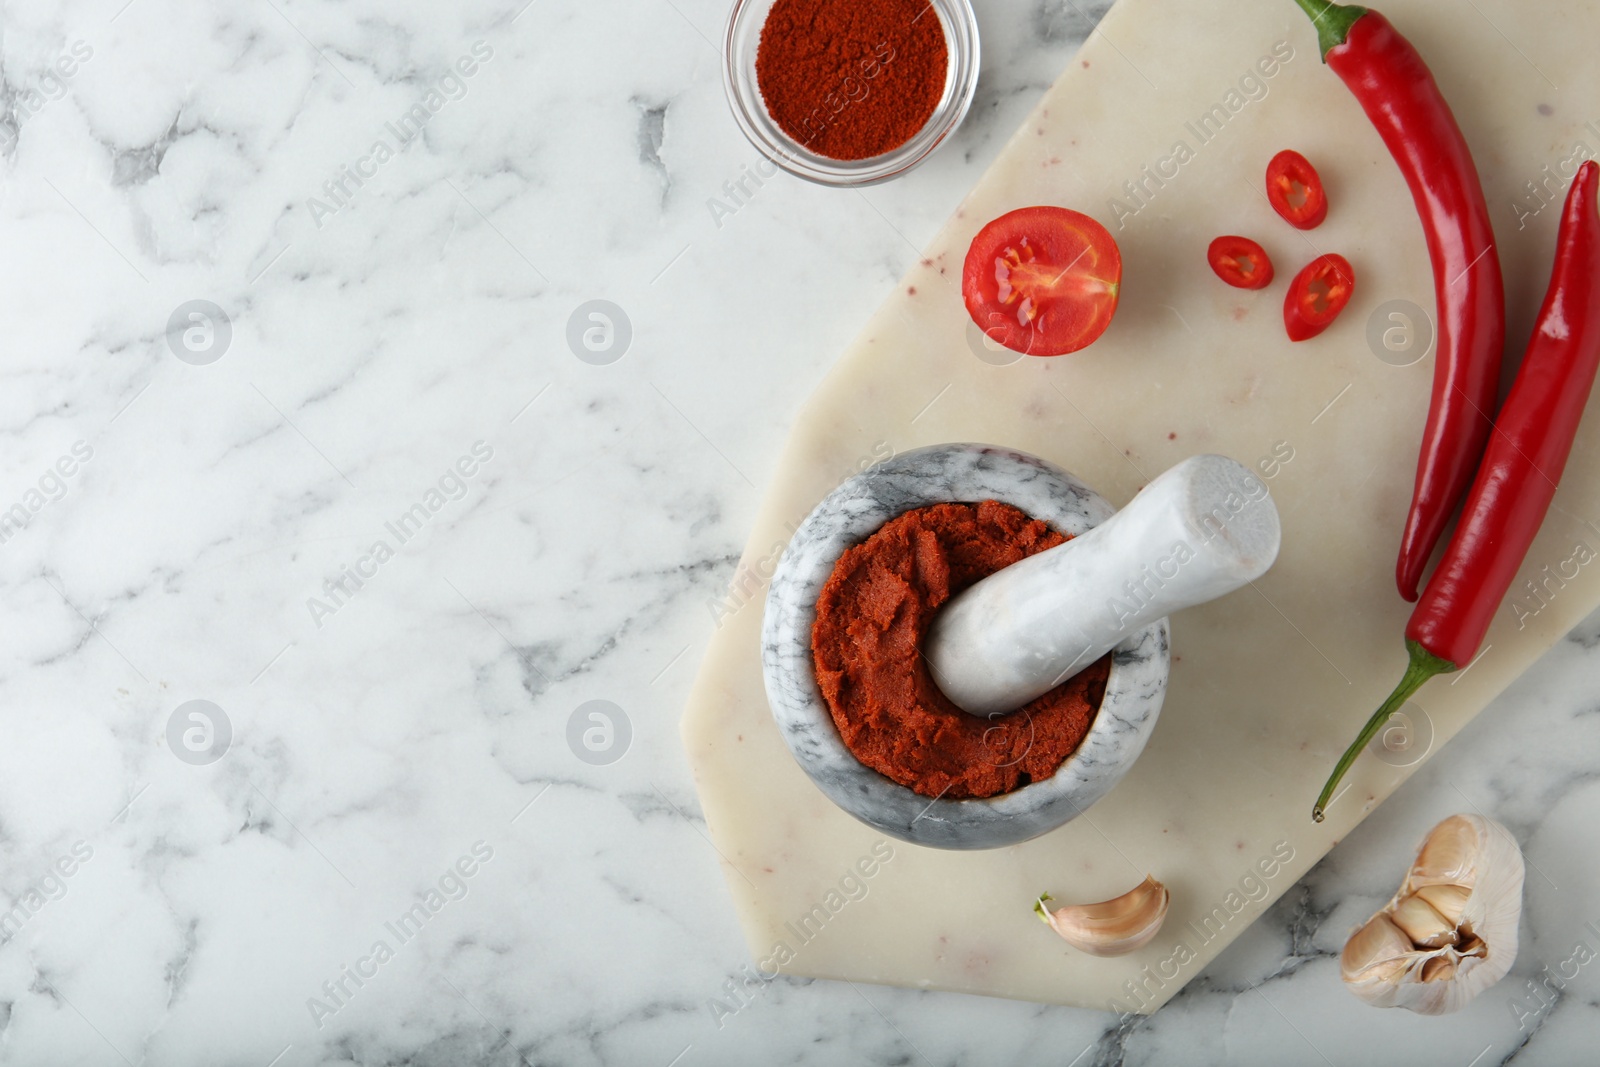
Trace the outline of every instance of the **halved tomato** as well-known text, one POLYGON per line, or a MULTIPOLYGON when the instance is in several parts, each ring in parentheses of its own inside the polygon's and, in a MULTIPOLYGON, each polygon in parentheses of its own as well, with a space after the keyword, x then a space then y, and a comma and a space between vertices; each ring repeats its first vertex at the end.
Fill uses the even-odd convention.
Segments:
POLYGON ((1266 185, 1269 201, 1278 214, 1295 227, 1306 230, 1316 227, 1326 218, 1328 203, 1324 186, 1316 169, 1304 156, 1293 150, 1286 149, 1277 153, 1269 162, 1266 174, 1266 185))
POLYGON ((1056 356, 1080 350, 1099 338, 1114 315, 1120 288, 1121 256, 1114 238, 1099 222, 1079 212, 1051 205, 1012 210, 988 223, 973 240, 963 265, 962 292, 968 313, 989 338, 1011 350, 1037 356, 1056 356))
POLYGON ((1255 241, 1238 235, 1224 235, 1213 240, 1208 247, 1208 260, 1214 272, 1225 282, 1234 287, 1251 290, 1265 288, 1274 278, 1274 267, 1265 250, 1255 241))
POLYGON ((1350 301, 1355 283, 1353 268, 1345 258, 1337 254, 1323 254, 1314 259, 1296 275, 1290 285, 1284 304, 1284 320, 1287 333, 1293 342, 1317 336, 1329 326, 1350 301))

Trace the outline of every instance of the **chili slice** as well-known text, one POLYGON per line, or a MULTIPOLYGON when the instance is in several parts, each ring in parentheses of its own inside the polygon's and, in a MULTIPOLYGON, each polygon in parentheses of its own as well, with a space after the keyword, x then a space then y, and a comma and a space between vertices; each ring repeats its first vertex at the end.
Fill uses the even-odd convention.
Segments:
POLYGON ((1355 284, 1355 274, 1349 262, 1339 254, 1327 253, 1319 256, 1306 265, 1294 278, 1285 297, 1284 310, 1285 328, 1291 340, 1296 342, 1315 337, 1326 329, 1349 303, 1355 284))
POLYGON ((1600 213, 1600 164, 1589 160, 1582 165, 1567 196, 1560 225, 1552 275, 1527 352, 1491 436, 1458 525, 1405 628, 1410 661, 1403 678, 1341 758, 1313 808, 1313 817, 1319 823, 1335 787, 1354 760, 1388 720, 1430 677, 1462 668, 1473 660, 1548 511, 1572 447, 1600 362, 1600 213))
POLYGON ((1498 391, 1505 318, 1503 282, 1486 202, 1473 158, 1448 105, 1419 53, 1380 13, 1321 0, 1295 0, 1316 23, 1323 60, 1345 82, 1384 141, 1411 190, 1424 230, 1434 277, 1438 339, 1430 407, 1420 449, 1415 486, 1396 565, 1396 584, 1406 600, 1415 600, 1421 576, 1449 518, 1470 483, 1489 436, 1498 391))
POLYGON ((1297 151, 1286 149, 1277 153, 1269 162, 1266 173, 1266 188, 1270 204, 1283 219, 1299 229, 1308 230, 1320 225, 1327 215, 1328 203, 1324 186, 1314 166, 1297 151))
POLYGON ((1255 241, 1239 235, 1225 235, 1215 238, 1209 245, 1207 255, 1210 266, 1222 281, 1237 288, 1253 290, 1264 288, 1274 279, 1274 267, 1265 250, 1255 241))

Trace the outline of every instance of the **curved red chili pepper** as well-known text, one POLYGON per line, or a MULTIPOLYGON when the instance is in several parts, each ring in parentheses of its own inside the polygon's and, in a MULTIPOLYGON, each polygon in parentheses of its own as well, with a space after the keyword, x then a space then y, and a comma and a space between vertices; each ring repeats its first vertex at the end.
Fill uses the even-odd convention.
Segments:
POLYGON ((1430 409, 1422 440, 1413 495, 1397 561, 1396 582, 1403 598, 1413 600, 1428 560, 1450 516, 1472 478, 1492 425, 1504 338, 1504 297, 1502 277, 1486 202, 1472 156, 1447 103, 1418 51, 1379 12, 1318 0, 1296 0, 1316 22, 1324 61, 1350 88, 1382 138, 1406 180, 1422 222, 1434 277, 1438 338, 1430 409))
POLYGON ((1581 166, 1564 203, 1552 276, 1524 360, 1498 418, 1464 508, 1462 518, 1405 629, 1410 660, 1405 676, 1341 759, 1313 810, 1317 822, 1341 776, 1392 714, 1430 677, 1458 669, 1473 660, 1538 531, 1565 467, 1600 364, 1600 164, 1590 160, 1581 166))
POLYGON ((1564 206, 1553 273, 1526 355, 1499 417, 1465 507, 1464 518, 1412 615, 1406 636, 1441 658, 1462 666, 1476 653, 1545 516, 1563 472, 1600 363, 1600 219, 1596 188, 1600 185, 1600 166, 1591 160, 1580 167, 1564 206))

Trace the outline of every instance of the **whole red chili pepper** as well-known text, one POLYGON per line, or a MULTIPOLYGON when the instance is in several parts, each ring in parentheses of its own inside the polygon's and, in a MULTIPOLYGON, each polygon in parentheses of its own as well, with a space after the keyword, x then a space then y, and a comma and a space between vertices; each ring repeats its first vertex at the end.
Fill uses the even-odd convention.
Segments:
POLYGON ((1317 801, 1312 816, 1319 822, 1335 787, 1356 757, 1392 714, 1431 677, 1459 669, 1473 659, 1541 524, 1567 461, 1600 361, 1600 164, 1588 160, 1576 175, 1564 205, 1551 280, 1525 358, 1498 418, 1457 527, 1405 630, 1411 660, 1402 680, 1343 755, 1317 801))
POLYGON ((1430 409, 1423 435, 1414 489, 1396 566, 1396 584, 1405 600, 1414 601, 1423 570, 1453 510, 1469 484, 1489 434, 1497 393, 1504 335, 1504 286, 1485 199, 1473 159, 1450 109, 1419 53, 1379 12, 1320 0, 1295 0, 1316 22, 1324 62, 1347 84, 1381 136, 1407 182, 1422 222, 1434 277, 1438 338, 1430 409))

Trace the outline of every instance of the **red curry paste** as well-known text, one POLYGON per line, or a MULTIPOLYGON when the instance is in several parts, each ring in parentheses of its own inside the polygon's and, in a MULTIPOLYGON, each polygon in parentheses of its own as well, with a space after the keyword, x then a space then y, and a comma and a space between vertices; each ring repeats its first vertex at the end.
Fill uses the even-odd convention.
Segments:
POLYGON ((991 720, 966 714, 938 689, 919 650, 936 610, 952 596, 999 569, 1065 541, 1065 537, 1015 507, 991 500, 976 504, 954 503, 928 506, 902 514, 842 555, 818 599, 812 645, 819 685, 845 744, 862 763, 925 797, 987 798, 1051 776, 1084 739, 1102 700, 1110 668, 1109 655, 1022 708, 991 720))

